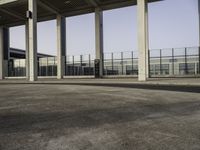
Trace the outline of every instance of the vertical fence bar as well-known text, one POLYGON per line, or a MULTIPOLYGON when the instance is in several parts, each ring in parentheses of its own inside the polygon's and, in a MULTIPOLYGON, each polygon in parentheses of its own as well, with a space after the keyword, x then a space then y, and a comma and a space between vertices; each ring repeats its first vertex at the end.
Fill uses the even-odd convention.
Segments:
POLYGON ((80 75, 84 75, 82 73, 82 57, 84 56, 80 55, 80 75))
MULTIPOLYGON (((150 66, 151 68, 151 58, 150 54, 151 56, 150 49, 148 49, 148 69, 149 79, 151 77, 151 73, 150 68, 151 70, 150 66)), ((139 61, 139 60, 138 59, 138 61, 139 61)), ((138 69, 139 71, 139 68, 138 69)), ((139 74, 138 73, 138 75, 139 75, 139 74)))
POLYGON ((134 63, 134 59, 133 61, 134 57, 134 54, 132 50, 131 54, 131 58, 132 66, 132 73, 131 73, 133 76, 134 72, 134 65, 133 67, 134 63))
POLYGON ((74 62, 74 56, 72 57, 73 69, 72 74, 75 75, 74 62))
POLYGON ((64 71, 64 76, 66 76, 67 72, 67 66, 66 68, 67 64, 67 56, 63 56, 64 58, 64 62, 65 66, 64 64, 65 70, 64 68, 65 73, 64 71))
POLYGON ((123 59, 123 52, 121 52, 121 63, 122 75, 124 74, 123 59))
MULTIPOLYGON (((68 63, 70 64, 69 60, 70 60, 68 55, 65 56, 65 67, 66 69, 65 69, 66 74, 64 75, 69 76, 70 75, 70 67, 68 67, 68 63), (69 59, 69 60, 68 59, 69 59)), ((70 66, 70 65, 69 66, 70 66)))
POLYGON ((200 46, 199 48, 199 61, 198 70, 198 74, 200 74, 200 46))
POLYGON ((162 50, 160 48, 160 57, 159 55, 160 59, 160 76, 162 73, 162 50))
POLYGON ((40 59, 38 60, 39 66, 38 64, 39 68, 39 76, 41 76, 41 66, 40 59))
POLYGON ((187 59, 187 48, 185 48, 185 74, 188 74, 188 70, 187 59))
POLYGON ((18 75, 19 77, 20 75, 20 59, 17 61, 19 62, 18 75))
POLYGON ((54 61, 51 66, 51 76, 53 76, 53 71, 54 61))
POLYGON ((114 75, 114 59, 113 61, 114 57, 112 52, 111 55, 111 59, 112 71, 112 75, 114 75))
MULTIPOLYGON (((53 70, 53 76, 56 76, 57 75, 55 67, 56 65, 56 57, 54 57, 54 61, 53 70)), ((62 57, 63 57, 63 56, 62 55, 62 57)))
POLYGON ((46 72, 45 76, 49 75, 48 74, 48 56, 46 59, 46 72))
POLYGON ((88 74, 91 75, 91 58, 90 54, 88 55, 89 61, 89 70, 88 74))
POLYGON ((175 69, 174 71, 175 68, 174 67, 174 60, 175 62, 174 57, 174 48, 172 48, 172 75, 174 75, 175 71, 174 73, 175 69))

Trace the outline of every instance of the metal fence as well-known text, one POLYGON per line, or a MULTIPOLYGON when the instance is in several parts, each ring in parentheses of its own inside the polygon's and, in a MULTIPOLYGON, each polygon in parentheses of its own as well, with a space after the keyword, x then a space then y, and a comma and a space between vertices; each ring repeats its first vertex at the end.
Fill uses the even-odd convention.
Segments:
POLYGON ((191 75, 195 75, 199 74, 200 51, 198 47, 192 47, 188 48, 182 48, 170 49, 150 50, 150 75, 153 76, 174 76, 191 75))
POLYGON ((138 73, 138 52, 136 51, 131 51, 133 52, 129 52, 113 53, 105 53, 104 56, 104 75, 108 75, 106 76, 113 75, 137 75, 138 73))
POLYGON ((67 76, 85 76, 94 75, 94 57, 95 59, 94 55, 82 55, 78 56, 68 56, 66 57, 65 74, 67 76))
POLYGON ((25 63, 25 59, 12 59, 8 61, 8 76, 11 77, 22 77, 26 76, 26 70, 25 63))
POLYGON ((39 58, 38 63, 38 76, 56 76, 57 74, 57 61, 56 57, 48 57, 44 58, 39 58))
MULTIPOLYGON (((199 47, 191 47, 187 48, 179 48, 165 49, 149 50, 149 72, 151 77, 168 76, 180 76, 191 75, 195 76, 200 74, 200 51, 199 47)), ((104 53, 104 76, 117 76, 121 75, 128 76, 138 76, 138 51, 129 51, 131 52, 109 53, 104 53)), ((95 55, 80 55, 78 56, 69 56, 65 57, 65 76, 94 76, 94 63, 95 55)), ((38 61, 38 76, 57 76, 57 62, 56 57, 48 57, 46 58, 40 58, 38 61)), ((9 61, 8 65, 9 71, 9 76, 25 76, 26 72, 25 65, 25 59, 14 59, 9 61)))

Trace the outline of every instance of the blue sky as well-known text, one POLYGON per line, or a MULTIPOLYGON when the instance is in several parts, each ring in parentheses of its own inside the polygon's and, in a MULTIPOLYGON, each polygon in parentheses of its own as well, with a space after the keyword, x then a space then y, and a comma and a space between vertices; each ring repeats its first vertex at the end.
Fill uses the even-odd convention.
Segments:
MULTIPOLYGON (((198 0, 165 0, 163 1, 149 4, 149 43, 150 49, 170 48, 198 46, 199 44, 199 39, 198 4, 197 6, 198 0)), ((111 10, 104 12, 104 52, 111 52, 132 51, 137 50, 137 11, 136 6, 132 6, 119 9, 111 10)), ((83 15, 72 17, 67 18, 66 22, 67 30, 67 55, 93 54, 95 53, 94 14, 91 14, 83 15)), ((55 55, 56 53, 56 21, 56 20, 38 23, 38 51, 42 53, 52 54, 55 55)), ((18 26, 10 29, 11 39, 11 47, 25 49, 25 35, 24 26, 18 26)))

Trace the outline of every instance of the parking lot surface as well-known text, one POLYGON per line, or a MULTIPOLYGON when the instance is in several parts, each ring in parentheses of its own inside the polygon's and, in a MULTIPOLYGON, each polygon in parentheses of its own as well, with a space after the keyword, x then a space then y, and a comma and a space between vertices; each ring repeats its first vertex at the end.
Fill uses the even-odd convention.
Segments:
POLYGON ((54 84, 2 84, 0 87, 0 150, 200 150, 200 94, 197 92, 178 91, 168 90, 133 88, 123 87, 97 86, 54 84))

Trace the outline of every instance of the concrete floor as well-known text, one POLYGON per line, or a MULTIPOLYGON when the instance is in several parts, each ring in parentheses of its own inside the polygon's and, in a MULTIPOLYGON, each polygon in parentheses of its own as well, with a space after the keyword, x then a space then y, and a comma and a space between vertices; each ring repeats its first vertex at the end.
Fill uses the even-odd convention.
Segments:
POLYGON ((200 150, 200 94, 197 92, 187 92, 153 89, 144 89, 101 86, 95 86, 55 84, 0 84, 0 150, 200 150))

